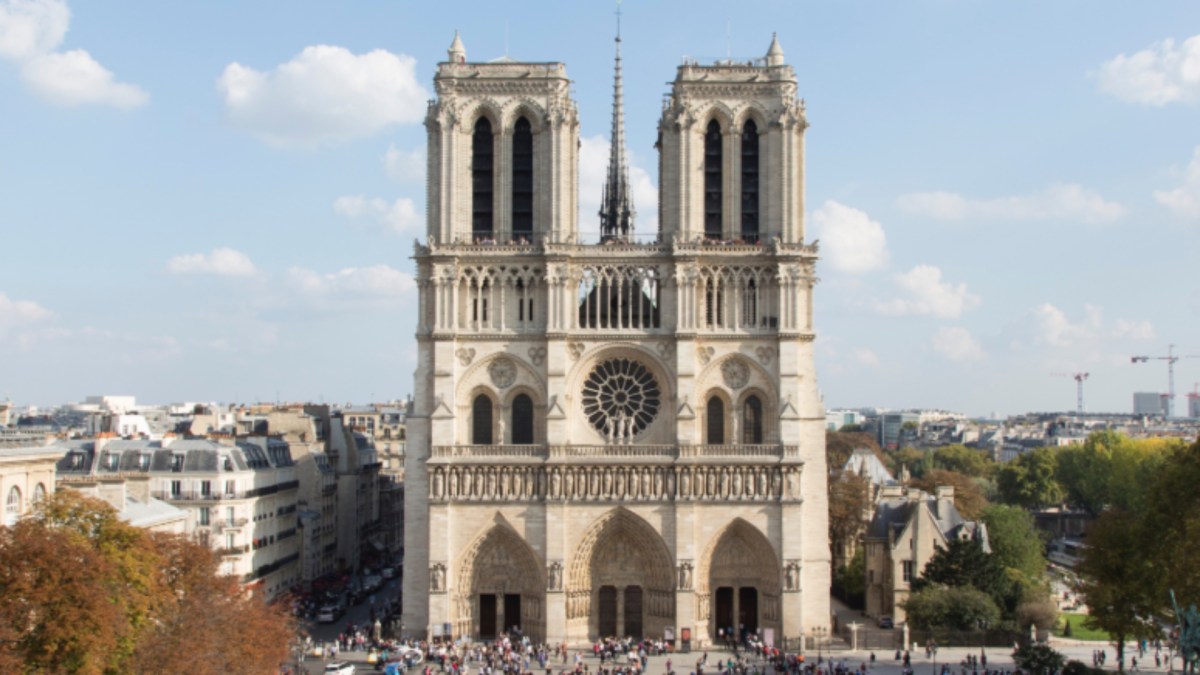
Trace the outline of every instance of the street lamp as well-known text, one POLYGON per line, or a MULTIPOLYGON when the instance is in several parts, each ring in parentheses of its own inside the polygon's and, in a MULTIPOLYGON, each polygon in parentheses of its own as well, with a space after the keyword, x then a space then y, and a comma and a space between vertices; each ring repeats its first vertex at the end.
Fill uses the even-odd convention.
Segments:
POLYGON ((853 621, 847 624, 852 633, 852 651, 857 651, 857 635, 858 631, 862 628, 862 624, 853 621))
POLYGON ((938 646, 936 642, 931 639, 930 642, 930 648, 932 657, 933 665, 933 675, 938 675, 937 662, 937 656, 938 646))
POLYGON ((825 627, 821 626, 813 629, 813 632, 817 641, 818 655, 818 664, 823 663, 822 648, 822 640, 829 630, 825 627))

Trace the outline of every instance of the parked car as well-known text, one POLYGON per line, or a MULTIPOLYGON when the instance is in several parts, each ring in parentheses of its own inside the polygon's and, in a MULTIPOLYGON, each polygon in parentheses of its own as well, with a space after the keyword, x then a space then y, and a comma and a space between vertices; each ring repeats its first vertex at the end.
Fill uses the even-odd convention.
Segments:
POLYGON ((325 675, 355 675, 356 669, 354 665, 346 662, 331 662, 325 666, 324 671, 325 675))
POLYGON ((886 616, 880 616, 878 620, 878 624, 879 628, 884 629, 890 629, 894 628, 894 623, 892 617, 884 615, 886 616))
POLYGON ((331 623, 335 622, 343 615, 345 610, 341 607, 337 605, 325 605, 318 611, 316 619, 318 623, 331 623))
POLYGON ((390 567, 385 567, 381 570, 381 574, 384 579, 393 579, 396 575, 396 568, 388 566, 390 567))
POLYGON ((382 585, 382 577, 377 575, 363 577, 362 587, 365 592, 372 592, 379 589, 382 585))

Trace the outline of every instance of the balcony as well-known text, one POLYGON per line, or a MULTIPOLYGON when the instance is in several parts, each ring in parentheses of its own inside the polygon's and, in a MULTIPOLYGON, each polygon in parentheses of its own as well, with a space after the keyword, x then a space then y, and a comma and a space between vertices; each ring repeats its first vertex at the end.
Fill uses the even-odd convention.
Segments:
POLYGON ((240 546, 224 547, 217 550, 218 555, 223 556, 234 556, 243 554, 249 552, 251 546, 247 545, 238 545, 240 546))
POLYGON ((220 531, 226 529, 239 528, 248 524, 249 520, 243 517, 244 518, 226 519, 217 519, 211 521, 211 525, 215 530, 220 531))
POLYGON ((151 494, 156 498, 164 501, 175 502, 183 501, 206 502, 243 499, 247 498, 247 493, 241 492, 216 492, 184 491, 179 492, 163 491, 156 491, 151 494))
POLYGON ((547 458, 547 450, 545 445, 459 445, 455 446, 433 446, 432 451, 432 458, 462 458, 485 457, 489 458, 506 457, 510 458, 521 457, 543 459, 547 458))
POLYGON ((663 460, 717 458, 743 459, 747 458, 790 459, 799 457, 799 446, 792 445, 766 444, 663 445, 643 444, 624 445, 612 444, 608 445, 573 445, 557 446, 535 445, 474 445, 436 446, 432 448, 432 459, 515 459, 526 458, 536 460, 556 459, 639 458, 663 460))

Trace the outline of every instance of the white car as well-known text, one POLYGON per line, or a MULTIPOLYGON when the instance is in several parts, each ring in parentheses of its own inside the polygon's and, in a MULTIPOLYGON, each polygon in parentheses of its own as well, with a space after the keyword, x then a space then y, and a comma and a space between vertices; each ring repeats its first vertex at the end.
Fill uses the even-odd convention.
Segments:
POLYGON ((331 662, 325 666, 324 673, 327 675, 355 675, 356 669, 354 665, 346 662, 331 662))
POLYGON ((333 606, 324 606, 319 609, 316 619, 318 623, 335 623, 340 617, 341 613, 337 607, 333 606))

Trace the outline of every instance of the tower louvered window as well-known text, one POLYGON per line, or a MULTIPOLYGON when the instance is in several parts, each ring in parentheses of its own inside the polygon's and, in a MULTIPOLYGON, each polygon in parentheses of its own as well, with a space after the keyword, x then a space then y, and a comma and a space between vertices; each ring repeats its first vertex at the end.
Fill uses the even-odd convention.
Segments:
POLYGON ((472 140, 472 229, 474 238, 491 238, 494 232, 493 225, 493 205, 494 141, 491 124, 487 118, 481 117, 475 124, 472 140))
POLYGON ((753 120, 748 120, 743 127, 741 146, 741 237, 747 242, 756 244, 759 240, 759 142, 757 126, 753 120))
POLYGON ((512 234, 514 241, 529 240, 533 237, 533 140, 530 122, 524 116, 517 120, 514 128, 512 148, 512 234))
POLYGON ((708 124, 704 139, 704 227, 705 237, 709 239, 722 239, 722 135, 718 122, 714 120, 708 124))

